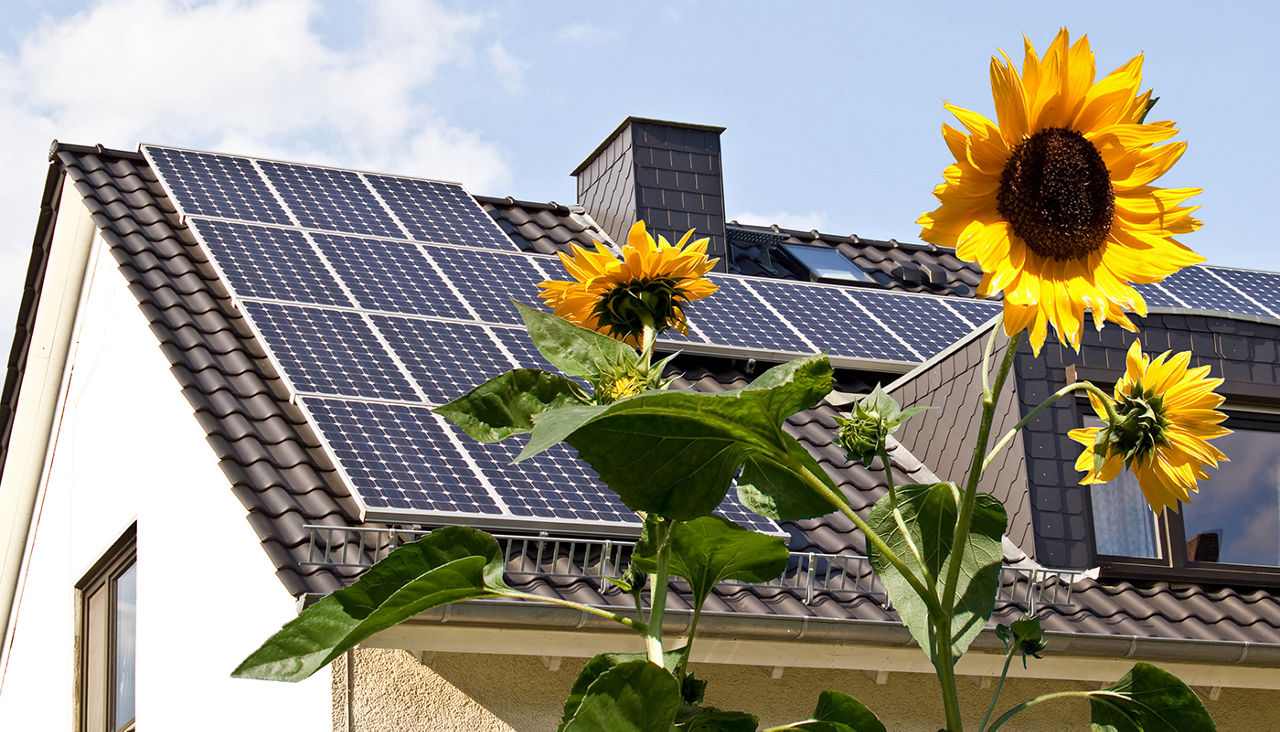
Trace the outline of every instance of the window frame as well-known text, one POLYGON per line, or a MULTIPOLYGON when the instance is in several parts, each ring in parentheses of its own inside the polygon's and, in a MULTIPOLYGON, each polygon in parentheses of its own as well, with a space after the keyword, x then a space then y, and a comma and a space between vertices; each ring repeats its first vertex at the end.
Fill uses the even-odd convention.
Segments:
MULTIPOLYGON (((1166 510, 1156 520, 1158 549, 1162 557, 1148 558, 1101 554, 1097 550, 1098 544, 1090 491, 1088 503, 1091 550, 1101 578, 1113 580, 1166 581, 1174 583, 1273 589, 1280 588, 1280 566, 1194 561, 1187 558, 1187 540, 1182 513, 1166 510)), ((1229 415, 1223 426, 1230 428, 1233 423, 1243 428, 1259 429, 1280 433, 1280 410, 1265 404, 1233 402, 1228 394, 1228 402, 1218 409, 1229 415)), ((1076 403, 1079 424, 1083 427, 1083 417, 1094 414, 1086 397, 1080 396, 1076 403)))
POLYGON ((108 727, 116 712, 115 677, 117 608, 117 580, 131 568, 137 566, 136 523, 128 528, 94 564, 75 585, 76 641, 75 731, 80 732, 133 732, 136 728, 136 715, 120 727, 108 727), (92 632, 88 601, 99 589, 105 589, 107 593, 103 626, 105 633, 102 658, 92 658, 89 649, 92 632), (104 720, 92 721, 88 719, 91 675, 95 662, 102 665, 98 668, 104 687, 104 720))

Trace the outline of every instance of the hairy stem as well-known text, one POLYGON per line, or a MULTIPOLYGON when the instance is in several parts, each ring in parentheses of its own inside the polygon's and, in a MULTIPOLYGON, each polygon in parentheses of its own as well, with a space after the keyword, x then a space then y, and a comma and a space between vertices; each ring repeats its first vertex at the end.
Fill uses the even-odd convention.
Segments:
POLYGON ((1016 434, 1042 411, 1048 407, 1058 399, 1074 391, 1084 390, 1100 397, 1108 413, 1110 421, 1114 424, 1118 419, 1110 396, 1090 382, 1075 382, 1059 390, 1035 407, 1001 438, 986 456, 982 464, 982 470, 986 469, 1000 451, 1012 441, 1016 434))
POLYGON ((879 454, 885 471, 885 478, 895 522, 913 556, 916 560, 925 583, 930 586, 934 586, 934 579, 924 561, 922 555, 908 530, 903 516, 900 510, 895 483, 893 478, 889 455, 886 450, 881 450, 879 454))
POLYGON ((650 521, 649 526, 651 530, 657 554, 655 572, 650 575, 651 594, 650 611, 647 624, 646 643, 646 653, 649 661, 664 668, 662 638, 663 622, 668 586, 670 551, 668 544, 670 528, 668 523, 660 519, 650 521))

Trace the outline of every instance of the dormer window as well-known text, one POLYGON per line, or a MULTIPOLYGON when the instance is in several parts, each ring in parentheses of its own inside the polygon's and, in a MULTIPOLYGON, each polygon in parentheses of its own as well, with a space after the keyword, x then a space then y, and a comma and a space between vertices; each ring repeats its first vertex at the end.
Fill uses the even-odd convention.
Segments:
POLYGON ((874 284, 874 281, 868 274, 839 252, 833 249, 792 244, 781 244, 782 248, 808 270, 811 280, 820 282, 843 283, 874 284))

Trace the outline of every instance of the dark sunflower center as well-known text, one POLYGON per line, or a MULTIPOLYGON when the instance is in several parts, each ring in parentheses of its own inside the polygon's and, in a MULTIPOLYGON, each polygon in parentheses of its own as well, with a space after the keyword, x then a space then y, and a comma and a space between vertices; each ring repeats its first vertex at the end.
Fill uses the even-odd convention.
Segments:
POLYGON ((1114 212, 1114 196, 1109 173, 1097 149, 1081 133, 1065 128, 1047 128, 1036 133, 1016 147, 1005 165, 997 198, 997 210, 1016 234, 1037 254, 1059 260, 1078 259, 1100 248, 1110 231, 1114 212))

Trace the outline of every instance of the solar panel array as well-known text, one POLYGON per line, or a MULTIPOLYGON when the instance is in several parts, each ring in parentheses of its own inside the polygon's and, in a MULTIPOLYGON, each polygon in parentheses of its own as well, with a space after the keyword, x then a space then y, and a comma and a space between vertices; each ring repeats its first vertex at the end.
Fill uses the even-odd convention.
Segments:
MULTIPOLYGON (((530 343, 510 299, 534 302, 539 281, 568 278, 558 258, 523 253, 459 185, 144 145, 145 155, 332 453, 372 519, 423 520, 425 516, 498 526, 538 522, 555 523, 558 529, 635 523, 636 519, 564 445, 514 467, 515 444, 481 445, 467 438, 429 409, 461 395, 484 379, 516 367, 549 368, 530 343)), ((687 337, 670 331, 663 340, 680 348, 779 358, 827 350, 834 359, 898 370, 931 357, 1000 311, 999 303, 808 283, 713 275, 720 292, 687 308, 691 330, 687 337)), ((1270 304, 1280 302, 1280 275, 1200 267, 1143 288, 1152 305, 1229 310, 1278 318, 1270 304)), ((732 520, 767 530, 778 529, 730 500, 720 510, 732 520)))

